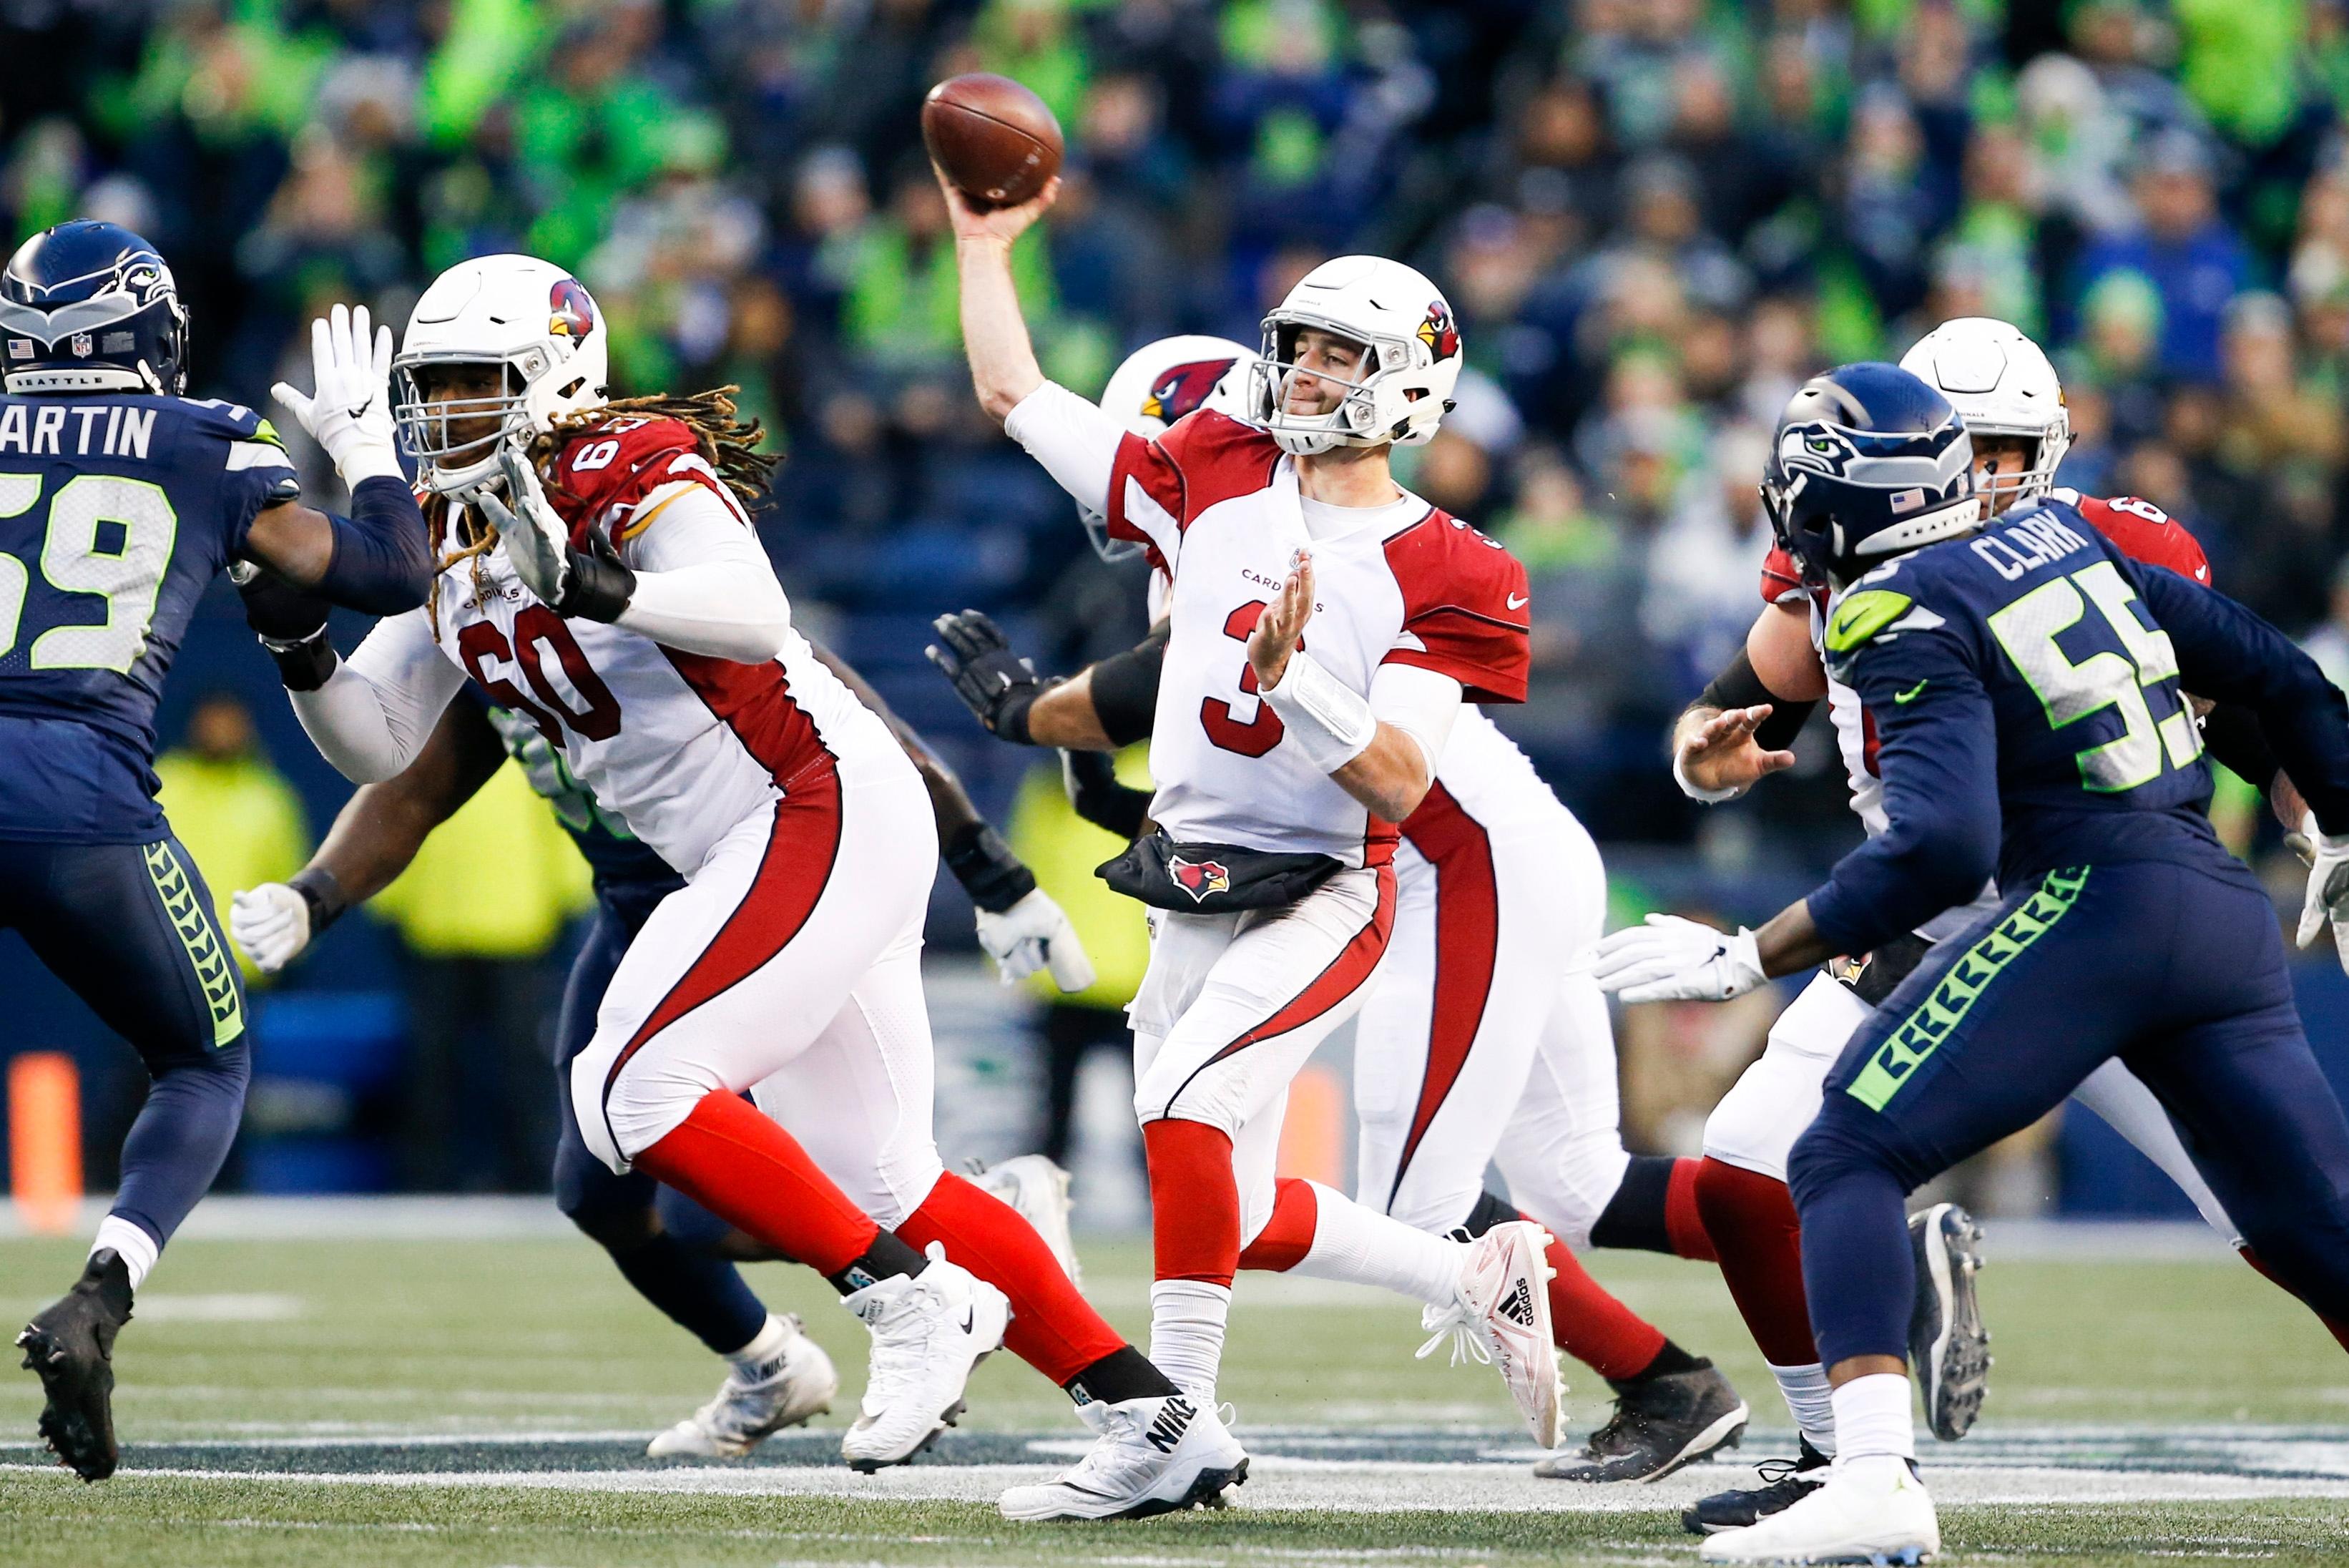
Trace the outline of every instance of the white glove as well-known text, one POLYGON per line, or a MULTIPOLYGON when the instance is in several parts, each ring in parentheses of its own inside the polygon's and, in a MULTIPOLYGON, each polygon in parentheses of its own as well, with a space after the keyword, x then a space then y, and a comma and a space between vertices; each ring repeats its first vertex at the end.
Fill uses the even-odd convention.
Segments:
POLYGON ((1029 893, 1008 909, 998 914, 982 909, 977 913, 978 941, 997 964, 1002 984, 1009 985, 1046 968, 1062 992, 1081 992, 1095 982, 1095 970, 1071 922, 1057 903, 1040 888, 1029 893))
POLYGON ((407 482, 398 458, 389 386, 394 338, 388 325, 374 329, 371 348, 369 314, 366 306, 349 307, 337 304, 312 325, 315 394, 306 396, 284 381, 273 386, 273 395, 331 457, 347 486, 354 487, 368 477, 388 477, 407 482))
POLYGON ((2333 926, 2336 952, 2345 970, 2349 970, 2349 835, 2337 837, 2323 834, 2312 812, 2302 819, 2312 857, 2303 908, 2297 932, 2297 946, 2308 948, 2328 919, 2333 926))
POLYGON ((1756 990, 1764 981, 1754 931, 1741 928, 1734 935, 1673 915, 1650 914, 1643 926, 1626 929, 1603 938, 1580 963, 1591 971, 1601 990, 1619 996, 1627 1003, 1672 1000, 1725 1001, 1756 990))
POLYGON ((284 883, 271 883, 233 894, 230 921, 232 938, 264 974, 276 974, 308 945, 311 936, 309 905, 299 891, 284 883))
POLYGON ((569 531, 546 498, 534 465, 517 448, 509 443, 501 452, 501 469, 505 483, 504 499, 483 488, 472 499, 499 530, 509 558, 523 585, 550 607, 560 605, 569 576, 569 531))

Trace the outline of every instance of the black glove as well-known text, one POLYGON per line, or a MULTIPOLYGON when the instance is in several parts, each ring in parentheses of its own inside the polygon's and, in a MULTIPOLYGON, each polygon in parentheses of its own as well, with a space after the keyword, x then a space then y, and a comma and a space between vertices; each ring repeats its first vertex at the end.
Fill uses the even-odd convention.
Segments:
POLYGON ((585 618, 607 623, 616 622, 629 602, 636 587, 636 574, 621 561, 616 547, 603 528, 595 525, 588 531, 589 552, 570 552, 565 584, 554 609, 564 618, 585 618))
POLYGON ((957 694, 983 725, 998 736, 1022 744, 1033 743, 1028 727, 1029 710, 1047 688, 1028 660, 1015 654, 996 625, 983 612, 967 609, 959 614, 938 617, 933 625, 945 646, 929 645, 926 655, 948 677, 957 694))
POLYGON ((1100 752, 1061 751, 1064 787, 1072 807, 1081 818, 1120 836, 1132 840, 1142 833, 1153 794, 1121 783, 1115 776, 1113 755, 1100 752))
POLYGON ((325 683, 337 659, 327 635, 328 600, 291 584, 264 567, 241 560, 231 566, 230 575, 243 602, 247 622, 277 665, 283 684, 291 691, 313 691, 325 683))

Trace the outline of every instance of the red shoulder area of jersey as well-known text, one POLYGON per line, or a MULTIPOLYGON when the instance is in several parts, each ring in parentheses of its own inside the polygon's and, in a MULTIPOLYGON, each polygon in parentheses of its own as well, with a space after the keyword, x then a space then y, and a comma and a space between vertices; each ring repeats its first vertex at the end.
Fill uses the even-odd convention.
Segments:
POLYGON ((1468 701, 1521 702, 1526 700, 1530 666, 1530 597, 1526 569, 1501 544, 1439 509, 1432 508, 1425 517, 1386 540, 1385 556, 1403 599, 1402 638, 1381 662, 1407 664, 1433 670, 1460 680, 1468 701))
POLYGON ((2073 490, 2054 491, 2053 498, 2069 502, 2084 518, 2133 559, 2165 567, 2208 587, 2211 581, 2210 569, 2203 548, 2192 534, 2156 504, 2135 497, 2103 498, 2082 496, 2073 490))
POLYGON ((1199 410, 1183 418, 1153 440, 1130 432, 1123 437, 1112 466, 1108 500, 1111 535, 1148 543, 1147 535, 1126 517, 1126 491, 1130 481, 1174 520, 1179 532, 1213 505, 1266 488, 1282 452, 1269 434, 1213 410, 1199 410))
POLYGON ((546 488, 548 497, 578 537, 594 524, 602 524, 616 540, 628 536, 651 520, 636 514, 642 503, 660 487, 680 481, 698 483, 731 500, 717 472, 700 454, 693 430, 676 419, 620 414, 608 417, 568 433, 554 458, 546 488))

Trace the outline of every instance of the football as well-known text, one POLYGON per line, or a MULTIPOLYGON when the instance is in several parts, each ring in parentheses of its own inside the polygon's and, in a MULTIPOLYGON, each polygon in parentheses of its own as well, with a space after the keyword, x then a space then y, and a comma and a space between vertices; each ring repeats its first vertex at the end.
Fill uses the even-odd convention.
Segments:
POLYGON ((974 204, 984 207, 1017 205, 1032 198, 1060 171, 1063 151, 1062 130, 1051 111, 1035 93, 1014 79, 988 73, 968 73, 941 81, 927 93, 921 112, 922 132, 929 155, 974 204))

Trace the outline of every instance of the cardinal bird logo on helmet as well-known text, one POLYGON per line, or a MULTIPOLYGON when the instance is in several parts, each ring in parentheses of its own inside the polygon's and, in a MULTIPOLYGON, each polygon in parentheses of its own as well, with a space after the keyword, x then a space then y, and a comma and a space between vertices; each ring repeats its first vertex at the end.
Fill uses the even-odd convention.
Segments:
POLYGON ((1417 336, 1429 348, 1433 358, 1439 362, 1455 357, 1461 348, 1458 331, 1447 306, 1440 299, 1430 303, 1426 316, 1418 328, 1417 336))
POLYGON ((1154 383, 1140 410, 1141 415, 1171 424, 1200 408, 1237 360, 1229 358, 1190 362, 1171 368, 1154 383))
POLYGON ((1197 902, 1203 902, 1207 896, 1230 890, 1230 881, 1227 867, 1216 861, 1192 862, 1176 856, 1170 856, 1167 863, 1170 878, 1197 902))
POLYGON ((592 299, 582 284, 567 276, 553 285, 550 291, 550 318, 548 330, 551 335, 569 337, 575 343, 583 341, 593 332, 595 312, 592 299))

